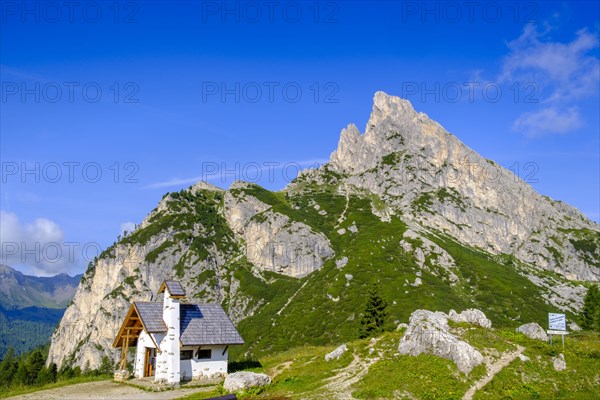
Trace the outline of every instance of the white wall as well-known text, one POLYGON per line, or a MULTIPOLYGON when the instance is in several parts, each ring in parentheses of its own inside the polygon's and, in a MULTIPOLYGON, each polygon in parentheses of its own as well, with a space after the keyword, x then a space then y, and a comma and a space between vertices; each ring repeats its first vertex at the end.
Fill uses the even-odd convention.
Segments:
MULTIPOLYGON (((194 358, 190 360, 180 360, 181 370, 181 380, 187 380, 204 376, 210 377, 215 374, 227 374, 228 355, 228 351, 222 354, 226 346, 221 345, 219 346, 202 346, 201 349, 211 349, 211 359, 200 359, 194 358)), ((194 350, 194 356, 198 346, 194 347, 183 347, 182 350, 194 350)))
POLYGON ((134 375, 137 379, 143 377, 144 371, 144 359, 146 351, 146 348, 156 348, 149 335, 144 331, 142 331, 138 340, 136 349, 136 353, 134 363, 134 375))
POLYGON ((180 383, 180 307, 178 299, 171 298, 167 288, 164 292, 163 313, 163 318, 168 330, 166 335, 159 345, 164 355, 166 374, 166 381, 169 383, 180 383))

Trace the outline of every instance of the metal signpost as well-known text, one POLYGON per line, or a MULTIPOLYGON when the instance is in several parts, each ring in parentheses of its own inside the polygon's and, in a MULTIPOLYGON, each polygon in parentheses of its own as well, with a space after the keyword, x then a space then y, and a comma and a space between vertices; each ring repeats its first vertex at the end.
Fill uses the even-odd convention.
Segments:
POLYGON ((550 337, 550 344, 552 344, 552 335, 561 335, 562 339, 562 345, 564 350, 564 335, 567 335, 568 333, 566 330, 566 318, 565 314, 549 313, 549 329, 547 332, 550 337))

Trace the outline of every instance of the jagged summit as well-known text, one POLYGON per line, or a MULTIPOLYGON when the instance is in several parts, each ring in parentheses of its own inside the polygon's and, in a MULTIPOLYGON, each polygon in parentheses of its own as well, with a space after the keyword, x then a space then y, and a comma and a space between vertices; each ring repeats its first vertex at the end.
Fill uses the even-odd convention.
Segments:
POLYGON ((415 152, 423 149, 424 145, 431 144, 433 148, 444 150, 449 147, 438 144, 456 140, 456 146, 464 145, 425 114, 416 112, 411 103, 407 100, 381 92, 377 92, 374 97, 372 111, 363 136, 354 124, 350 124, 342 130, 338 147, 330 156, 331 168, 336 171, 353 174, 363 172, 372 168, 383 157, 395 151, 409 150, 415 152))

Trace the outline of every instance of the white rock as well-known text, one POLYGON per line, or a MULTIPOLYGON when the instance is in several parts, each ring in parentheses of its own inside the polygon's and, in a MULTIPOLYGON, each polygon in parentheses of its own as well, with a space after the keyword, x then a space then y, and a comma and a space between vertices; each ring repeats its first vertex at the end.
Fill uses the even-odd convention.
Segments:
POLYGON ((266 374, 244 371, 230 373, 225 379, 223 386, 225 390, 231 393, 248 389, 254 387, 266 386, 271 384, 271 378, 266 374))
POLYGON ((530 361, 530 358, 526 356, 523 354, 519 354, 518 356, 521 361, 525 362, 530 361))
POLYGON ((455 310, 450 310, 448 315, 449 319, 455 322, 466 322, 471 324, 480 326, 486 328, 491 328, 492 323, 481 310, 475 309, 468 309, 458 314, 455 310))
POLYGON ((353 275, 351 274, 345 274, 345 277, 347 281, 351 281, 353 279, 353 275))
POLYGON ((343 344, 331 352, 325 355, 325 361, 329 361, 340 358, 347 350, 347 348, 346 344, 343 344))
POLYGON ((114 381, 118 382, 122 382, 130 378, 131 374, 128 370, 124 369, 119 369, 121 370, 115 370, 113 375, 114 381))
POLYGON ((422 281, 421 278, 417 277, 414 282, 410 285, 416 287, 422 285, 422 281))
POLYGON ((348 258, 346 256, 342 257, 342 258, 335 261, 336 267, 339 269, 341 269, 346 266, 348 262, 348 258))
POLYGON ((466 342, 460 340, 450 333, 446 314, 439 312, 433 312, 425 310, 417 310, 411 314, 409 325, 399 345, 398 350, 400 354, 406 354, 414 356, 425 353, 452 360, 461 372, 468 374, 475 367, 479 365, 483 362, 483 357, 481 353, 466 342))
POLYGON ((357 233, 358 231, 358 229, 354 221, 352 224, 352 225, 349 226, 348 229, 351 233, 357 233))
POLYGON ((522 333, 529 338, 546 341, 549 340, 545 330, 538 324, 534 322, 522 325, 516 329, 516 331, 522 333))
POLYGON ((571 322, 569 325, 569 328, 573 331, 580 331, 582 330, 580 326, 576 323, 575 322, 571 322))
POLYGON ((563 371, 567 369, 566 361, 564 360, 564 356, 561 352, 557 357, 553 357, 553 366, 556 371, 563 371))
POLYGON ((337 230, 337 233, 340 235, 342 235, 346 233, 346 230, 343 228, 341 228, 337 230))

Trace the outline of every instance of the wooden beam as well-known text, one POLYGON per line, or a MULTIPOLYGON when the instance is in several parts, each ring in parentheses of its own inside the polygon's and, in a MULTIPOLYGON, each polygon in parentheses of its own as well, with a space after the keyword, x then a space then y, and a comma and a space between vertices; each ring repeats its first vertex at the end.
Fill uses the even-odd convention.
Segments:
POLYGON ((123 356, 121 369, 126 369, 127 365, 127 358, 129 342, 129 330, 124 341, 124 346, 122 350, 123 352, 123 356))

